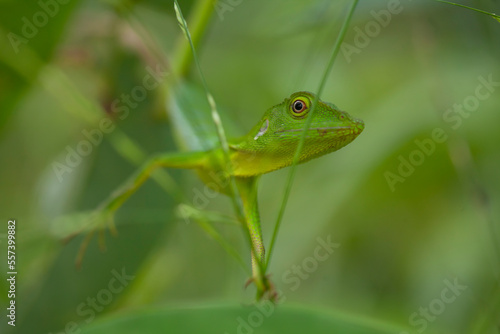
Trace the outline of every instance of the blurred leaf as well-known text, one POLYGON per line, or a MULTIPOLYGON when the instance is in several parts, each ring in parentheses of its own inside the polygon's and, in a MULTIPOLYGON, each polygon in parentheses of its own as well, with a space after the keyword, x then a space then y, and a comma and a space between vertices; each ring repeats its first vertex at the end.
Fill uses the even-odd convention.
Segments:
POLYGON ((61 37, 67 29, 65 27, 72 13, 80 1, 70 1, 60 5, 58 1, 34 2, 8 1, 0 3, 0 30, 2 50, 0 54, 0 104, 2 108, 0 115, 0 132, 11 115, 15 107, 30 85, 36 78, 38 70, 40 70, 42 64, 36 64, 30 73, 32 80, 27 80, 9 66, 9 62, 5 60, 10 58, 22 63, 25 57, 31 57, 30 52, 23 52, 27 46, 44 61, 49 61, 52 56, 61 37))
MULTIPOLYGON (((76 238, 67 245, 61 249, 55 260, 46 271, 35 291, 26 292, 19 297, 23 316, 30 321, 20 321, 16 327, 17 333, 55 333, 63 330, 68 322, 85 322, 90 316, 89 298, 100 298, 100 292, 109 288, 111 280, 116 276, 116 272, 120 273, 124 271, 126 275, 134 277, 129 283, 134 284, 142 263, 151 251, 154 245, 162 239, 163 231, 172 226, 159 216, 155 219, 149 218, 141 219, 146 222, 139 230, 136 225, 123 226, 119 227, 119 235, 115 238, 106 237, 107 251, 104 253, 100 251, 95 238, 90 244, 84 259, 82 269, 78 270, 75 266, 75 258, 82 241, 81 237, 76 238), (147 240, 147 244, 140 241, 147 240)), ((97 307, 91 314, 97 315, 108 310, 114 306, 127 289, 112 293, 110 299, 108 291, 105 303, 97 301, 97 307)), ((133 223, 133 218, 128 221, 133 223)))
MULTIPOLYGON (((112 238, 106 231, 106 252, 100 251, 97 238, 92 239, 84 256, 81 270, 76 270, 75 263, 80 246, 85 235, 78 236, 62 247, 49 267, 40 279, 40 283, 33 292, 20 295, 19 299, 23 305, 23 313, 29 321, 23 321, 16 329, 23 333, 44 333, 61 331, 68 322, 83 322, 89 317, 85 311, 78 311, 82 304, 86 304, 89 298, 96 298, 98 293, 109 286, 109 282, 114 276, 114 271, 120 272, 124 269, 127 275, 138 276, 130 284, 138 282, 143 263, 158 243, 164 240, 165 233, 175 225, 173 200, 159 187, 151 181, 145 184, 124 205, 117 213, 115 219, 117 225, 118 235, 112 238)), ((114 150, 111 143, 104 141, 94 151, 92 165, 86 177, 86 184, 80 197, 79 210, 93 209, 136 169, 124 162, 114 150)), ((149 105, 145 103, 136 108, 127 118, 117 125, 131 136, 136 137, 142 147, 151 152, 174 149, 172 140, 164 124, 155 123, 148 118, 149 105)), ((124 289, 121 293, 113 293, 112 303, 100 304, 95 314, 105 312, 114 306, 121 296, 129 290, 124 289)), ((72 226, 64 226, 67 231, 73 232, 72 226)), ((58 230, 56 225, 57 232, 63 234, 65 230, 58 230)))
POLYGON ((197 308, 173 309, 169 307, 108 319, 82 329, 81 334, 147 333, 151 334, 168 332, 175 333, 251 333, 255 332, 260 333, 333 333, 352 334, 401 333, 402 329, 390 325, 330 312, 329 310, 313 309, 281 305, 277 306, 269 302, 253 306, 243 307, 234 305, 197 308))
MULTIPOLYGON (((116 215, 118 234, 116 238, 107 237, 107 253, 101 253, 95 239, 90 244, 84 257, 82 270, 75 269, 75 259, 83 238, 79 236, 63 247, 58 248, 55 240, 46 240, 59 252, 54 256, 49 257, 41 274, 36 280, 36 285, 24 290, 17 298, 23 306, 22 314, 31 321, 21 321, 15 329, 20 333, 44 333, 60 331, 68 322, 87 320, 88 315, 77 310, 90 297, 96 298, 98 292, 106 288, 113 277, 114 270, 120 273, 123 267, 127 274, 135 276, 150 253, 162 238, 164 231, 173 226, 173 201, 165 192, 152 182, 147 182, 124 206, 116 215)), ((79 178, 85 179, 83 187, 72 187, 72 192, 78 192, 78 206, 72 210, 92 210, 136 169, 127 163, 116 152, 112 143, 106 139, 92 145, 92 154, 74 169, 85 169, 85 173, 77 173, 79 178)), ((116 123, 116 129, 105 138, 110 140, 119 130, 131 136, 149 155, 153 152, 174 150, 171 136, 165 124, 152 121, 149 112, 153 106, 151 99, 135 105, 127 118, 116 123)), ((119 90, 114 96, 129 92, 134 86, 133 72, 129 71, 129 75, 124 81, 131 86, 119 90)), ((82 130, 68 146, 74 148, 89 138, 84 136, 82 130)), ((97 313, 104 312, 115 304, 107 303, 97 313)), ((113 294, 113 302, 117 301, 122 294, 113 294)), ((94 131, 96 128, 86 126, 85 131, 94 131)), ((72 232, 71 226, 64 226, 64 230, 72 232)), ((4 330, 5 323, 0 325, 0 333, 4 330)), ((59 183, 57 179, 53 178, 52 182, 59 183)), ((62 228, 58 233, 64 233, 62 228)), ((70 94, 62 95, 67 98, 70 94)))

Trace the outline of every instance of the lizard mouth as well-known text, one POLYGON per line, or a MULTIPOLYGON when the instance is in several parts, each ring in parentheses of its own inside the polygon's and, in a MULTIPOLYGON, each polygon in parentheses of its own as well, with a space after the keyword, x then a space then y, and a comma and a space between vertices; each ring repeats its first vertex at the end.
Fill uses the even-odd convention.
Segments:
MULTIPOLYGON (((325 126, 316 127, 312 126, 306 131, 311 132, 317 132, 320 136, 324 136, 330 133, 334 133, 341 136, 354 135, 358 135, 362 132, 364 128, 364 123, 361 121, 359 121, 350 126, 345 126, 323 127, 325 126)), ((277 131, 276 130, 276 134, 283 136, 289 133, 299 133, 303 131, 303 127, 298 129, 289 129, 277 131)))

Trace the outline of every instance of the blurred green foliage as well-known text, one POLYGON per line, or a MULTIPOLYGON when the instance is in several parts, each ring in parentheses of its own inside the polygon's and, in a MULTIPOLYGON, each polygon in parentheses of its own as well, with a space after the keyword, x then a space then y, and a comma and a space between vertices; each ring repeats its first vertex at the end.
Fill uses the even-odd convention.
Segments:
MULTIPOLYGON (((500 86, 493 84, 489 92, 479 77, 500 83, 500 24, 489 16, 433 1, 400 1, 401 11, 382 22, 381 14, 393 1, 360 1, 345 41, 358 50, 352 54, 340 53, 323 98, 365 121, 366 129, 355 142, 338 152, 300 166, 270 268, 273 281, 285 297, 282 314, 271 317, 255 332, 302 331, 300 326, 289 326, 298 319, 320 331, 342 326, 358 326, 338 332, 376 332, 376 328, 355 319, 337 321, 324 314, 353 314, 416 331, 455 333, 498 333, 500 320, 499 254, 500 182, 499 130, 500 86), (340 246, 313 270, 299 275, 293 268, 308 266, 320 239, 329 238, 340 246), (402 162, 424 156, 403 181, 389 185, 386 172, 399 176, 402 162), (429 142, 435 128, 442 128, 448 138, 426 154, 416 142, 429 142), (478 90, 491 93, 463 114, 447 112, 456 104, 473 103, 478 90), (449 294, 453 281, 464 287, 451 302, 442 302, 449 294), (452 122, 445 115, 461 118, 452 122), (313 305, 316 311, 303 311, 313 305)), ((0 239, 0 272, 6 273, 6 220, 16 218, 17 288, 17 327, 6 325, 7 280, 0 280, 1 333, 74 333, 90 324, 89 332, 133 331, 152 311, 159 327, 168 325, 171 332, 203 329, 184 325, 186 321, 235 325, 222 328, 229 333, 237 332, 237 318, 248 312, 233 305, 250 302, 254 291, 242 289, 247 275, 201 228, 178 217, 172 197, 153 181, 148 181, 119 212, 117 219, 118 237, 106 236, 106 252, 100 252, 97 238, 92 240, 79 271, 73 263, 83 239, 82 235, 63 243, 51 225, 59 216, 93 209, 137 167, 121 148, 126 136, 146 154, 177 150, 179 129, 173 129, 164 103, 169 91, 154 89, 122 120, 111 112, 114 101, 141 85, 150 68, 160 64, 169 70, 183 37, 175 19, 172 3, 160 1, 60 1, 53 16, 14 51, 11 32, 22 37, 25 22, 44 10, 38 2, 5 0, 0 2, 0 162, 0 239), (104 116, 114 120, 115 127, 60 183, 53 162, 62 163, 104 116), (110 281, 123 270, 134 279, 110 288, 110 281), (133 314, 138 321, 121 324, 133 314), (211 307, 223 302, 234 306, 211 307)), ((250 129, 265 110, 295 91, 316 89, 349 1, 222 1, 226 9, 216 8, 198 48, 208 85, 222 110, 223 121, 230 136, 240 136, 250 129)), ((280 203, 287 169, 263 176, 259 193, 265 242, 269 240, 280 203)), ((203 186, 191 172, 177 171, 170 173, 190 199, 203 186)), ((241 229, 217 223, 223 234, 244 256, 249 252, 241 229)), ((220 196, 210 200, 205 209, 232 216, 228 198, 220 196)), ((466 4, 492 12, 500 12, 497 1, 477 0, 466 4)), ((196 1, 179 1, 188 19, 196 1)), ((185 77, 189 83, 199 83, 195 70, 185 77)))

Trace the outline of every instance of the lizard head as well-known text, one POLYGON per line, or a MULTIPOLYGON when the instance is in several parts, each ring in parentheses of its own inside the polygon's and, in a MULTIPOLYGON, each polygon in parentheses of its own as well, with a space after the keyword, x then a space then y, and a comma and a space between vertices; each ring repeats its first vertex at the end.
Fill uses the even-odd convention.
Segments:
MULTIPOLYGON (((273 161, 273 170, 290 165, 303 132, 308 117, 312 110, 312 105, 316 95, 309 92, 296 92, 282 102, 269 109, 246 137, 245 147, 251 147, 253 151, 258 152, 263 156, 269 156, 269 161, 273 161)), ((345 146, 354 140, 364 130, 364 122, 337 108, 334 104, 318 100, 318 102, 305 137, 304 145, 302 149, 299 162, 301 163, 335 151, 345 146)))
MULTIPOLYGON (((233 148, 242 154, 244 150, 255 155, 250 158, 256 157, 254 169, 259 169, 263 173, 288 166, 292 163, 295 152, 302 135, 307 119, 312 111, 312 105, 316 95, 309 92, 296 92, 279 104, 267 110, 261 119, 245 138, 241 145, 233 145, 233 148)), ((340 110, 333 104, 319 100, 313 114, 309 128, 306 133, 304 143, 299 160, 302 163, 340 149, 354 140, 364 130, 364 122, 340 110)))

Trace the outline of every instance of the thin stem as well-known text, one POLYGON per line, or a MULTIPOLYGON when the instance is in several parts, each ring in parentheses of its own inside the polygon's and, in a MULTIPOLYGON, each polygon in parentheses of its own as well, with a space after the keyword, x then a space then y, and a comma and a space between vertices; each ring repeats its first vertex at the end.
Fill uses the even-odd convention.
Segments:
MULTIPOLYGON (((185 39, 181 37, 178 40, 175 53, 173 57, 173 68, 177 77, 181 78, 186 76, 193 58, 197 62, 197 57, 194 56, 194 50, 193 45, 197 46, 201 40, 212 15, 214 8, 213 1, 198 0, 194 5, 190 15, 190 20, 191 24, 189 32, 189 43, 186 43, 185 39)), ((178 4, 176 5, 180 8, 178 4)))
POLYGON ((310 126, 320 96, 323 90, 336 58, 340 50, 341 45, 358 2, 358 0, 353 0, 352 4, 335 43, 329 62, 319 85, 316 96, 312 104, 311 111, 308 116, 297 148, 294 157, 288 177, 282 203, 276 222, 271 241, 267 255, 265 266, 265 270, 269 265, 276 240, 282 221, 291 190, 296 170, 296 166, 299 160, 300 154, 304 145, 306 134, 310 126))
POLYGON ((435 1, 460 7, 475 11, 480 13, 488 15, 500 22, 500 16, 495 14, 496 13, 492 13, 482 10, 478 9, 464 5, 451 2, 442 0, 435 0, 435 1))
MULTIPOLYGON (((194 45, 190 32, 177 0, 174 0, 176 15, 182 30, 189 43, 191 50, 193 59, 195 63, 211 109, 211 116, 216 127, 219 143, 222 149, 225 169, 229 176, 229 183, 230 195, 233 206, 237 216, 238 220, 242 222, 243 226, 248 226, 247 219, 244 214, 243 204, 237 188, 234 176, 233 169, 229 154, 229 147, 223 126, 213 97, 208 88, 194 45)), ((251 251, 257 258, 257 252, 251 238, 250 231, 246 228, 244 228, 251 247, 251 251)), ((264 264, 258 261, 258 265, 263 276, 265 275, 264 264)))

